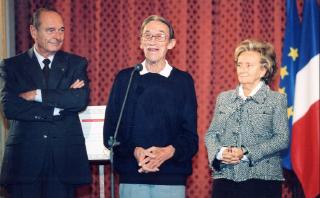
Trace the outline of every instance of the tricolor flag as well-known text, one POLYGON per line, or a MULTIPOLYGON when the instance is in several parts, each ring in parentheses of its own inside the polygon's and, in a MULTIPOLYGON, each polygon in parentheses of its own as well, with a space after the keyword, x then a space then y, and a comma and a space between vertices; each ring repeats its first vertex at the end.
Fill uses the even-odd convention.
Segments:
MULTIPOLYGON (((286 27, 285 32, 284 43, 282 53, 282 62, 280 70, 280 80, 279 93, 287 94, 288 104, 288 109, 287 109, 289 124, 289 128, 292 132, 292 126, 293 112, 295 81, 296 73, 298 65, 299 57, 299 53, 298 49, 300 44, 300 23, 297 11, 296 1, 290 0, 286 0, 286 27)), ((282 164, 284 168, 288 169, 292 169, 291 165, 290 152, 290 147, 283 153, 282 160, 283 158, 282 164)))
POLYGON ((319 47, 320 43, 319 36, 319 5, 317 4, 317 0, 304 0, 304 4, 301 35, 299 50, 299 62, 296 74, 295 87, 294 106, 293 125, 292 130, 291 157, 292 167, 302 185, 306 198, 314 198, 320 195, 320 115, 319 117, 320 111, 319 83, 320 51, 319 47))

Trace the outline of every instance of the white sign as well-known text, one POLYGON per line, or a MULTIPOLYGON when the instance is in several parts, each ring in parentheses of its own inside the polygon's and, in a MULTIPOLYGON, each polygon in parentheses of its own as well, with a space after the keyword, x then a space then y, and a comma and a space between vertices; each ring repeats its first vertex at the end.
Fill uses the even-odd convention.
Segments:
POLYGON ((106 106, 88 106, 85 111, 79 113, 80 121, 81 121, 82 129, 84 134, 86 147, 89 160, 108 160, 109 158, 109 150, 104 146, 103 141, 103 128, 105 113, 106 106))

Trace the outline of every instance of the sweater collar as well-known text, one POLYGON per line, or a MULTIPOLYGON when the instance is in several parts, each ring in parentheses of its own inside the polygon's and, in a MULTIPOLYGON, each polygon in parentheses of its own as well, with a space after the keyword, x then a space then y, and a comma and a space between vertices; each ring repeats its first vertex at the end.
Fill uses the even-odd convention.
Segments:
MULTIPOLYGON (((165 66, 158 74, 161 74, 159 75, 163 76, 167 78, 169 77, 172 70, 172 66, 168 64, 167 60, 165 66)), ((140 71, 140 75, 144 75, 145 74, 150 73, 146 68, 146 60, 145 60, 141 63, 143 67, 144 68, 140 71)))

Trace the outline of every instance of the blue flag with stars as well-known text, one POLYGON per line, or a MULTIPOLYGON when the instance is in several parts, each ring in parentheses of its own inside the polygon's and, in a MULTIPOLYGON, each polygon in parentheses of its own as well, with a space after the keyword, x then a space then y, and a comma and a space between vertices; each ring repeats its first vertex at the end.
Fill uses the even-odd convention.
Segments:
MULTIPOLYGON (((291 139, 292 124, 293 114, 294 95, 295 85, 295 78, 298 66, 299 52, 298 48, 300 43, 300 22, 297 11, 296 0, 286 0, 286 22, 284 42, 282 52, 282 58, 280 72, 280 81, 279 92, 287 95, 288 103, 288 108, 287 110, 289 123, 290 135, 290 141, 291 139)), ((287 169, 292 169, 290 155, 290 147, 282 154, 282 166, 287 169)))

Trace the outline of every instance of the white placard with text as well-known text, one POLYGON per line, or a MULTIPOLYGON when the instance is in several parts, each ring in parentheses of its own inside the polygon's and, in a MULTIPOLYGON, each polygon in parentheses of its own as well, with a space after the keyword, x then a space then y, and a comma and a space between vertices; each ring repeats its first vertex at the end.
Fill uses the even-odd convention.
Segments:
POLYGON ((109 150, 104 146, 103 141, 103 128, 105 113, 106 106, 88 106, 85 111, 79 113, 79 116, 81 123, 85 139, 85 142, 89 160, 108 160, 109 158, 109 150))

